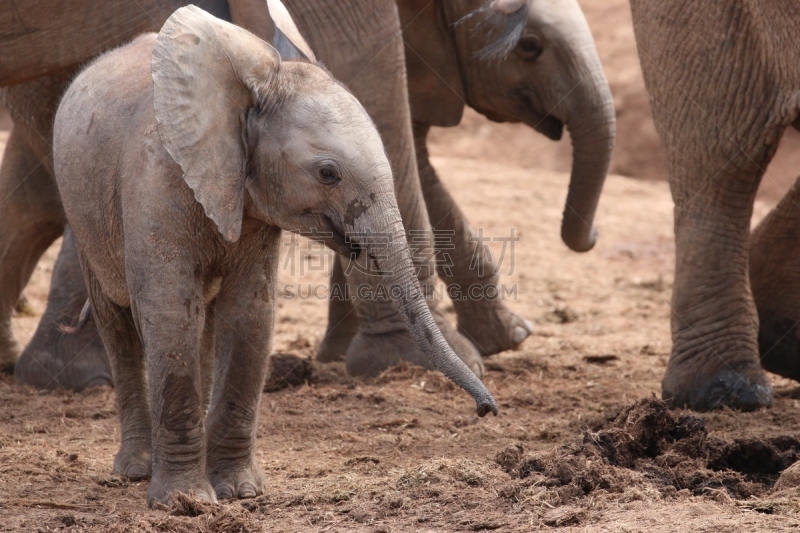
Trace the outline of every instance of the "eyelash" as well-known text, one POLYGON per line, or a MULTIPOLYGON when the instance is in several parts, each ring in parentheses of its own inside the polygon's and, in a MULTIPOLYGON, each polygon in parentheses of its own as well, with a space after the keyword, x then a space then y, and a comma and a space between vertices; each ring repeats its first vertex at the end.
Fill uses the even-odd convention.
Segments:
POLYGON ((325 166, 319 170, 318 175, 320 182, 327 185, 334 185, 339 183, 341 179, 335 169, 329 166, 325 166))

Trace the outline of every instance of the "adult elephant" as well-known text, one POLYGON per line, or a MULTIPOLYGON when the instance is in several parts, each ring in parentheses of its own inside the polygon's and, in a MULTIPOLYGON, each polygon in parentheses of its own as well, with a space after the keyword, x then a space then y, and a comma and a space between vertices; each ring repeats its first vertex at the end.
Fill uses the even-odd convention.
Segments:
POLYGON ((677 405, 704 411, 725 405, 745 410, 771 405, 772 388, 761 367, 793 379, 800 379, 800 265, 794 249, 800 235, 800 189, 796 184, 751 235, 750 224, 756 190, 787 126, 797 126, 800 107, 800 66, 797 62, 800 39, 800 5, 791 0, 710 2, 702 0, 663 2, 631 0, 635 32, 644 76, 650 95, 655 121, 665 148, 675 209, 676 268, 672 302, 672 352, 663 382, 663 396, 677 405))
MULTIPOLYGON (((423 193, 431 225, 445 238, 436 238, 436 257, 447 259, 438 263, 438 273, 453 292, 476 286, 490 286, 498 284, 497 268, 449 192, 440 181, 429 159, 426 141, 430 126, 450 127, 459 124, 466 104, 497 122, 523 122, 553 140, 561 139, 564 125, 569 129, 574 148, 569 194, 561 228, 563 241, 574 251, 585 252, 593 247, 597 235, 591 230, 592 219, 609 165, 615 137, 615 115, 613 101, 587 22, 576 0, 545 2, 529 0, 462 1, 444 0, 398 0, 405 47, 415 144, 423 193)), ((500 299, 466 299, 455 296, 453 301, 458 317, 458 331, 468 338, 484 356, 515 347, 532 332, 532 325, 511 312, 500 299)), ((349 342, 348 334, 357 328, 346 301, 331 300, 327 337, 320 348, 319 359, 330 360, 349 342)), ((335 263, 334 282, 342 282, 341 262, 335 263)), ((368 361, 361 356, 358 367, 368 368, 368 361)), ((356 359, 348 358, 349 368, 356 359)))

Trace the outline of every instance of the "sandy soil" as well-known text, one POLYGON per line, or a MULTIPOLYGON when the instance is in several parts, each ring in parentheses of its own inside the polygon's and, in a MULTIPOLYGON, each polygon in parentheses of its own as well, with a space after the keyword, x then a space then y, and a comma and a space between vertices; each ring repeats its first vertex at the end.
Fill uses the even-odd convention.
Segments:
MULTIPOLYGON (((101 388, 82 393, 38 392, 16 385, 10 376, 0 377, 0 531, 490 531, 524 531, 557 528, 567 531, 789 531, 800 527, 799 492, 787 474, 776 488, 778 477, 800 455, 800 386, 772 375, 777 395, 773 409, 745 414, 725 410, 700 416, 680 411, 669 413, 656 399, 669 352, 669 299, 673 277, 672 203, 663 176, 662 160, 637 64, 627 5, 623 0, 583 1, 603 56, 620 113, 620 140, 613 171, 652 181, 610 176, 598 217, 601 239, 594 251, 583 256, 569 252, 557 238, 569 164, 569 143, 553 144, 518 126, 492 124, 469 112, 461 128, 433 132, 433 162, 476 228, 493 237, 508 237, 512 227, 520 239, 503 260, 503 281, 515 293, 508 305, 536 323, 536 333, 517 350, 489 358, 485 382, 500 403, 500 416, 476 419, 469 398, 437 374, 402 366, 372 380, 347 379, 341 365, 313 366, 311 379, 304 385, 263 394, 259 422, 258 461, 272 482, 265 495, 254 500, 206 506, 185 498, 168 511, 147 510, 144 500, 147 483, 132 483, 109 474, 120 436, 113 389, 101 388)), ((331 254, 314 248, 293 248, 287 236, 281 278, 284 287, 273 349, 311 358, 323 334, 327 306, 308 292, 325 285, 331 254)), ((14 318, 20 341, 29 339, 44 308, 57 244, 42 259, 26 292, 38 316, 14 318)), ((791 135, 764 185, 754 219, 762 218, 792 176, 791 135)), ((491 242, 494 253, 502 254, 502 241, 491 242)), ((0 150, 7 135, 0 131, 0 150)))

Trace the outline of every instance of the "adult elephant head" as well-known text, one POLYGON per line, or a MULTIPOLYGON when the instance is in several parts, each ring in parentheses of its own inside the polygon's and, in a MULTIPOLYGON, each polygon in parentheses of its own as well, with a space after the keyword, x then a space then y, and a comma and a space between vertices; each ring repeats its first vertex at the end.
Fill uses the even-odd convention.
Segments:
POLYGON ((596 232, 591 225, 611 158, 615 135, 615 115, 612 97, 587 22, 576 0, 434 0, 398 0, 403 22, 412 116, 418 122, 434 126, 453 126, 459 124, 465 104, 497 122, 523 122, 553 140, 560 139, 565 125, 571 134, 574 149, 571 179, 562 225, 562 238, 571 249, 581 252, 591 250, 596 240, 596 232))

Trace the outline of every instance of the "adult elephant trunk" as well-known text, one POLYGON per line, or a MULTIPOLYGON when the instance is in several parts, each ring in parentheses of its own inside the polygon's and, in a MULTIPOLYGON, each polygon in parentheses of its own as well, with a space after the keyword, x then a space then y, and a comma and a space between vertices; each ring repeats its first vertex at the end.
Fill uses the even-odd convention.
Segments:
POLYGON ((564 212, 561 231, 562 239, 569 248, 577 252, 585 252, 592 249, 597 239, 597 232, 593 225, 594 216, 609 167, 613 150, 616 130, 613 99, 598 59, 598 64, 590 71, 583 73, 583 80, 567 99, 570 103, 579 102, 578 106, 572 106, 563 113, 556 113, 556 116, 567 116, 566 123, 571 135, 573 146, 573 161, 569 189, 564 212))
POLYGON ((477 404, 477 414, 482 417, 490 411, 496 415, 498 410, 495 400, 480 380, 453 351, 442 335, 434 320, 415 271, 400 214, 393 192, 388 190, 377 198, 372 194, 369 201, 351 203, 348 217, 354 238, 383 275, 390 298, 394 301, 401 317, 412 336, 430 362, 446 376, 470 394, 477 404))

